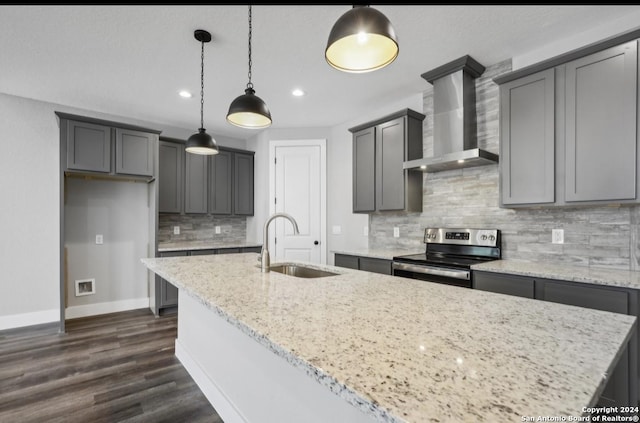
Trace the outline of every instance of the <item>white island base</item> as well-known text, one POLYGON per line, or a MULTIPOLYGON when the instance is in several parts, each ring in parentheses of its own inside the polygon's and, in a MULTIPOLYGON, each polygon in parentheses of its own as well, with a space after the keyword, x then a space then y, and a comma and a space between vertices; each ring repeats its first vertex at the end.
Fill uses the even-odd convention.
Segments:
POLYGON ((189 295, 180 292, 179 300, 178 336, 175 347, 176 355, 225 423, 245 422, 276 423, 298 422, 313 423, 341 422, 368 423, 379 421, 364 413, 294 366, 285 359, 254 340, 206 306, 189 295))

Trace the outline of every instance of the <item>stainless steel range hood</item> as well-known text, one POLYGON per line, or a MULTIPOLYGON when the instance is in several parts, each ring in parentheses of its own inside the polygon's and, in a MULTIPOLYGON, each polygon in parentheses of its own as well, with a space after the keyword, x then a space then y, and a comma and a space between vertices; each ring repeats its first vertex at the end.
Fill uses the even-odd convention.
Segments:
POLYGON ((474 79, 482 74, 486 68, 468 55, 420 75, 434 86, 434 120, 433 124, 434 138, 434 156, 404 162, 403 169, 419 170, 425 172, 433 172, 492 164, 498 163, 498 155, 481 149, 477 147, 476 127, 475 86, 474 79))

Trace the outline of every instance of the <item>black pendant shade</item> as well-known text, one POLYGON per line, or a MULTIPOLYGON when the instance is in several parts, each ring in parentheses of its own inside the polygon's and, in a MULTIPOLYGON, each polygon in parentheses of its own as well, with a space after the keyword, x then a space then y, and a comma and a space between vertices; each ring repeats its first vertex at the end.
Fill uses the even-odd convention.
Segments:
POLYGON ((211 136, 212 135, 207 134, 205 128, 199 128, 198 133, 191 135, 187 141, 185 150, 190 153, 196 154, 207 155, 217 154, 219 152, 218 147, 215 141, 211 136))
POLYGON ((264 128, 270 126, 272 122, 270 111, 262 99, 255 95, 253 88, 247 88, 244 95, 241 95, 234 99, 230 105, 227 117, 228 122, 237 126, 248 128, 264 128))
POLYGON ((394 61, 398 55, 399 48, 394 28, 384 14, 373 8, 366 6, 355 6, 350 10, 343 14, 336 22, 330 32, 325 53, 326 61, 333 67, 344 72, 357 73, 370 72, 385 67, 394 61))
POLYGON ((255 129, 266 128, 272 124, 271 113, 263 100, 255 94, 251 80, 252 72, 252 60, 251 56, 252 50, 252 8, 249 4, 248 9, 249 35, 248 38, 248 80, 247 87, 244 94, 239 96, 232 101, 226 118, 229 123, 242 128, 255 129))
POLYGON ((203 124, 204 85, 204 43, 211 42, 211 34, 204 30, 196 30, 194 33, 194 37, 202 44, 201 49, 201 110, 200 114, 201 120, 201 124, 198 133, 191 135, 187 141, 185 148, 186 152, 194 154, 207 155, 217 154, 219 152, 218 147, 214 139, 208 134, 207 134, 203 124))

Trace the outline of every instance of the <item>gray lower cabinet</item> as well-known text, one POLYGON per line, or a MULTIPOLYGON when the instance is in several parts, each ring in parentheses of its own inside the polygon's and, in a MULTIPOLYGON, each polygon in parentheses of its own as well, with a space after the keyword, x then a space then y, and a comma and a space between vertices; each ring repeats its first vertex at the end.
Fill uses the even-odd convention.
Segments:
POLYGON ((161 140, 159 143, 159 159, 158 182, 159 194, 158 211, 161 213, 181 213, 183 210, 183 180, 184 174, 183 170, 184 156, 185 153, 183 144, 161 140))
POLYGON ((500 274, 487 272, 472 271, 472 287, 475 289, 492 292, 534 299, 534 279, 526 276, 500 274))
POLYGON ((504 207, 517 207, 539 205, 562 206, 615 203, 637 203, 640 199, 638 192, 640 155, 637 128, 640 121, 638 113, 638 39, 594 52, 592 47, 584 56, 569 55, 572 60, 516 79, 503 75, 494 79, 500 86, 500 204, 504 207))
POLYGON ((389 275, 392 275, 392 262, 391 260, 376 258, 335 253, 334 258, 334 265, 338 267, 352 268, 353 269, 389 275))
MULTIPOLYGON (((511 295, 624 314, 639 316, 638 295, 637 290, 541 278, 481 271, 473 271, 473 288, 482 290, 511 295)), ((602 406, 621 406, 638 405, 639 395, 638 389, 639 365, 640 357, 638 353, 638 328, 631 338, 608 382, 598 402, 602 406)), ((607 336, 603 334, 603 341, 607 336)))
POLYGON ((410 109, 406 109, 377 120, 348 129, 353 135, 353 212, 362 213, 377 211, 422 211, 422 187, 423 173, 403 170, 403 161, 422 158, 422 122, 426 116, 410 109))
MULTIPOLYGON (((170 309, 175 309, 178 304, 178 289, 169 282, 157 275, 156 276, 156 306, 157 314, 160 315, 165 313, 170 309)), ((159 257, 170 257, 187 256, 187 251, 177 251, 175 252, 168 252, 160 253, 159 257)))
POLYGON ((60 126, 62 145, 66 159, 64 166, 65 171, 88 173, 106 174, 112 176, 126 176, 143 177, 147 179, 153 178, 155 169, 154 163, 159 131, 131 126, 103 120, 56 112, 60 120, 60 126))
MULTIPOLYGON (((155 291, 156 295, 155 302, 155 311, 157 316, 163 315, 167 313, 173 313, 177 311, 178 301, 178 289, 169 282, 156 275, 155 278, 155 291)), ((219 254, 250 253, 261 253, 261 246, 252 246, 250 247, 228 247, 193 250, 188 250, 164 252, 159 253, 159 257, 173 257, 196 256, 219 254)))

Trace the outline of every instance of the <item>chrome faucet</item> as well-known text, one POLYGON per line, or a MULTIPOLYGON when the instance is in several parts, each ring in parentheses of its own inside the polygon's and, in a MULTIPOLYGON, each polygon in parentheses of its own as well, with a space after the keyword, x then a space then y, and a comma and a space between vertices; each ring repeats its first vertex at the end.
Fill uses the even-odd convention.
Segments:
POLYGON ((293 217, 287 213, 279 212, 271 215, 266 221, 264 225, 263 236, 263 243, 260 257, 261 265, 261 272, 265 273, 270 271, 270 257, 268 247, 268 228, 271 221, 278 217, 283 217, 287 219, 292 223, 295 235, 299 234, 298 226, 297 223, 293 217))

